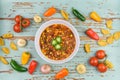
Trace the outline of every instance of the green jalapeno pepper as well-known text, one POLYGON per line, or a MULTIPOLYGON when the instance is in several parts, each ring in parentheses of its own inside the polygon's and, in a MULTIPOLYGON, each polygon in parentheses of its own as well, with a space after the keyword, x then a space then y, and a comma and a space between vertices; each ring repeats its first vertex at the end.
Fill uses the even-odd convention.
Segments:
POLYGON ((82 21, 85 21, 86 19, 79 11, 73 8, 72 7, 72 11, 75 16, 82 21))
POLYGON ((28 69, 18 64, 15 60, 11 59, 11 60, 10 64, 13 69, 19 72, 26 72, 27 70, 28 69))

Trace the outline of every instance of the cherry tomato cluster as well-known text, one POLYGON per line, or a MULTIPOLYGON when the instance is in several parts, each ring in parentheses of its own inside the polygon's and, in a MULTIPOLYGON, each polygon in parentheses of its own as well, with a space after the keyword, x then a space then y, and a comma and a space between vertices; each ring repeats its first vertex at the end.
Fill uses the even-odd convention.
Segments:
POLYGON ((18 33, 23 31, 21 30, 24 28, 26 28, 30 26, 30 20, 28 18, 24 18, 20 15, 16 15, 14 19, 16 23, 13 27, 13 30, 18 33))
POLYGON ((103 59, 107 57, 105 51, 103 50, 98 50, 95 55, 96 56, 91 57, 89 60, 89 64, 92 66, 96 67, 99 72, 103 73, 107 71, 107 67, 104 63, 104 60, 103 62, 99 62, 99 59, 103 59))

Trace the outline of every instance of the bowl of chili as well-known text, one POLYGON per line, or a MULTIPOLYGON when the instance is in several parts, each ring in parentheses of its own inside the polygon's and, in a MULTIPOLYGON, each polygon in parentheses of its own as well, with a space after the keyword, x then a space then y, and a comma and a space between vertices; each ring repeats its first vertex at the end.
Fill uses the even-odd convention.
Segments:
POLYGON ((36 33, 35 38, 35 48, 38 54, 41 58, 47 62, 54 64, 61 64, 69 61, 75 56, 78 51, 80 43, 80 40, 79 35, 77 31, 74 27, 73 25, 72 25, 68 22, 64 20, 56 19, 52 19, 54 20, 50 20, 42 24, 36 33))

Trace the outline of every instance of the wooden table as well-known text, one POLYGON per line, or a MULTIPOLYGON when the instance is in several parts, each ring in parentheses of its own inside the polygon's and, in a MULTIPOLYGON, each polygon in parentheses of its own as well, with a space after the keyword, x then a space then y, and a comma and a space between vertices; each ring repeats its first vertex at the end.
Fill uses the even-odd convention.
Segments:
MULTIPOLYGON (((100 29, 103 28, 107 29, 105 24, 108 19, 114 20, 113 21, 113 29, 110 30, 111 34, 117 31, 120 31, 120 7, 119 5, 120 1, 118 0, 25 0, 0 0, 0 35, 1 35, 10 31, 10 32, 14 34, 14 38, 10 39, 5 39, 5 46, 9 47, 10 40, 16 42, 19 38, 23 38, 27 40, 28 42, 27 46, 24 48, 19 48, 19 50, 18 51, 14 51, 10 49, 10 55, 5 55, 0 49, 0 55, 3 56, 10 62, 11 59, 15 59, 19 64, 20 62, 21 55, 23 51, 29 51, 32 55, 31 61, 32 60, 36 60, 40 63, 39 64, 36 70, 33 75, 28 74, 28 72, 23 73, 17 72, 12 69, 10 65, 5 65, 0 62, 0 80, 52 80, 52 78, 55 74, 57 72, 61 69, 65 67, 69 69, 70 73, 65 79, 66 80, 116 80, 120 80, 120 62, 120 41, 116 41, 112 44, 105 47, 102 47, 98 46, 96 41, 92 40, 85 35, 85 30, 89 28, 93 28, 100 36, 101 39, 106 37, 101 34, 100 29), (80 46, 79 50, 76 56, 70 61, 61 65, 55 65, 51 64, 53 71, 49 74, 42 74, 40 71, 40 66, 43 64, 49 64, 43 60, 39 57, 35 49, 34 44, 34 39, 36 31, 37 31, 41 24, 51 19, 57 18, 62 19, 63 19, 60 13, 59 12, 52 16, 48 18, 44 18, 43 14, 47 8, 51 7, 52 6, 53 6, 60 10, 61 9, 62 9, 66 10, 69 14, 70 18, 68 22, 69 22, 74 25, 74 26, 77 30, 79 34, 81 43, 80 46), (95 52, 100 49, 104 49, 108 55, 108 59, 114 63, 114 68, 113 70, 109 70, 105 73, 100 73, 95 69, 97 68, 92 67, 88 64, 88 60, 91 56, 95 55, 95 52), (14 17, 18 14, 31 19, 31 23, 30 27, 23 30, 23 32, 19 33, 15 33, 13 30, 13 25, 15 24, 14 19, 14 17), (81 20, 76 19, 74 15, 72 14, 71 9, 73 7, 77 9, 86 16, 87 20, 84 22, 79 21, 81 20), (92 20, 89 17, 89 13, 92 11, 96 11, 102 18, 103 19, 101 23, 96 22, 92 20), (81 75, 77 73, 75 69, 77 65, 78 64, 85 64, 87 69, 86 73, 81 75), (39 14, 43 19, 42 23, 37 24, 33 21, 33 17, 35 14, 39 14), (88 54, 85 53, 84 48, 84 44, 88 42, 91 46, 91 52, 88 54)), ((28 67, 29 63, 24 66, 28 67)))

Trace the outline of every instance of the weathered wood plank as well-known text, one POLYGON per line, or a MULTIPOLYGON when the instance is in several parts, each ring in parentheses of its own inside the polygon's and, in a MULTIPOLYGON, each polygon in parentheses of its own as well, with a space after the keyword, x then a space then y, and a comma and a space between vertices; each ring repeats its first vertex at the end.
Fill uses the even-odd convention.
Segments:
MULTIPOLYGON (((66 67, 69 69, 70 73, 64 80, 96 80, 94 79, 103 80, 112 80, 110 79, 116 80, 114 79, 119 80, 120 68, 119 70, 120 65, 119 60, 120 62, 120 53, 119 55, 120 49, 120 41, 115 41, 114 44, 109 45, 105 47, 102 47, 98 46, 96 41, 92 40, 88 37, 84 33, 86 29, 91 28, 92 28, 99 34, 101 39, 104 39, 108 36, 103 36, 100 31, 101 27, 106 29, 106 21, 110 19, 113 21, 113 29, 109 31, 111 31, 111 33, 113 33, 117 31, 120 31, 120 15, 119 0, 93 0, 94 1, 86 0, 71 0, 71 2, 68 0, 59 0, 61 1, 55 0, 54 1, 48 0, 43 1, 41 0, 25 0, 27 1, 21 0, 5 0, 7 1, 1 0, 0 3, 0 36, 5 33, 9 31, 14 34, 14 38, 8 39, 4 39, 5 41, 5 46, 9 47, 10 41, 14 41, 15 42, 20 38, 26 39, 28 42, 27 46, 24 48, 18 48, 18 51, 14 51, 10 49, 10 54, 8 55, 4 54, 0 49, 0 55, 4 56, 10 63, 11 58, 12 59, 16 59, 17 62, 20 63, 21 53, 24 51, 29 51, 32 55, 31 60, 33 59, 38 61, 39 63, 38 67, 33 75, 28 74, 27 72, 25 73, 20 73, 13 70, 10 66, 11 65, 3 65, 0 61, 0 79, 3 80, 50 80, 54 80, 53 78, 55 74, 56 73, 62 68, 66 67), (63 19, 59 12, 60 8, 66 10, 69 14, 70 18, 69 22, 74 25, 78 32, 80 37, 81 42, 79 50, 76 56, 70 61, 61 65, 55 65, 51 64, 53 71, 49 74, 45 75, 40 72, 40 66, 43 64, 49 64, 43 60, 39 57, 35 49, 34 44, 34 40, 36 31, 37 31, 41 24, 49 20, 54 19, 63 19), (90 66, 88 63, 89 58, 95 54, 96 50, 100 50, 98 49, 104 49, 108 55, 108 59, 114 63, 115 67, 113 70, 109 70, 105 73, 99 73, 96 69, 96 68, 90 66), (28 29, 24 29, 22 33, 15 33, 12 28, 15 22, 14 23, 14 18, 16 14, 20 14, 24 17, 30 18, 32 24, 31 25, 28 29), (72 6, 79 10, 85 15, 87 19, 86 22, 82 22, 74 17, 71 11, 72 6), (47 18, 43 16, 44 11, 51 6, 55 6, 58 10, 56 14, 51 17, 47 18), (94 10, 99 13, 99 14, 102 18, 102 22, 100 23, 94 21, 89 18, 89 13, 94 10), (87 65, 86 66, 87 70, 86 74, 81 75, 77 73, 75 69, 77 64, 81 64, 79 63, 87 65), (37 24, 33 21, 33 17, 35 14, 39 14, 42 18, 43 22, 39 24, 37 24), (84 44, 89 42, 91 46, 91 50, 90 54, 86 54, 84 50, 84 44)), ((28 67, 30 62, 29 63, 24 67, 28 67)), ((1 50, 1 45, 0 48, 1 50)))

